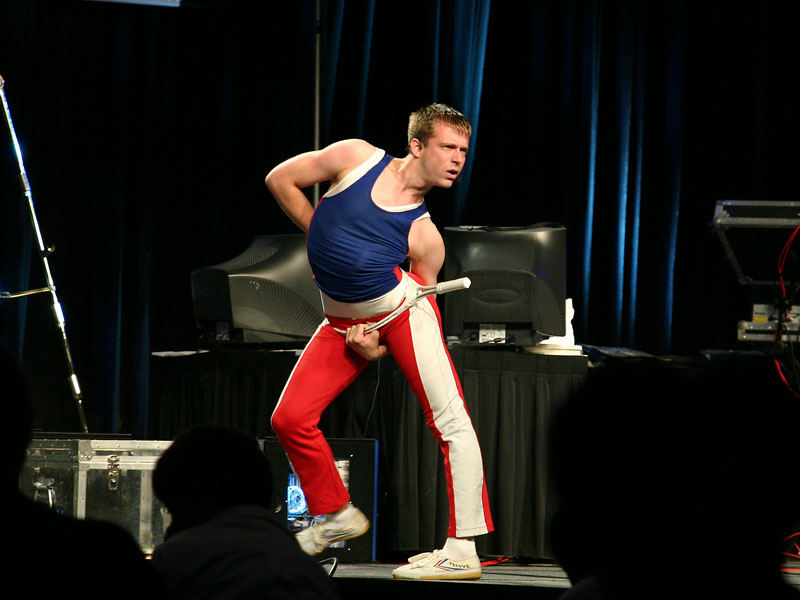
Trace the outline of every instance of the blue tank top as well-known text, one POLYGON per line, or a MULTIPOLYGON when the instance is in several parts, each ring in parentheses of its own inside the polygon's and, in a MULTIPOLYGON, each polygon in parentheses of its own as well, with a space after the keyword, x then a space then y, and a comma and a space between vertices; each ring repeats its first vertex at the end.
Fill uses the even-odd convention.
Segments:
POLYGON ((308 236, 308 256, 317 286, 330 297, 341 302, 358 302, 377 298, 390 291, 399 283, 395 270, 406 258, 408 251, 408 235, 412 222, 427 214, 426 204, 396 209, 377 206, 372 199, 371 194, 375 181, 394 157, 377 150, 375 155, 355 171, 367 169, 364 174, 341 190, 333 189, 320 200, 312 218, 308 236), (383 156, 370 169, 366 167, 379 156, 383 156))

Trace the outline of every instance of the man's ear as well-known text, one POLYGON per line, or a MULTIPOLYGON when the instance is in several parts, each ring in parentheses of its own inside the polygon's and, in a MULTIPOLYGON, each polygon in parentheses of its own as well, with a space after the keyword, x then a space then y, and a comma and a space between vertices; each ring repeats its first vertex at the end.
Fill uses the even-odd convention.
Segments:
POLYGON ((418 138, 412 138, 412 139, 409 145, 409 153, 413 155, 415 158, 419 158, 419 155, 422 148, 422 144, 418 138))

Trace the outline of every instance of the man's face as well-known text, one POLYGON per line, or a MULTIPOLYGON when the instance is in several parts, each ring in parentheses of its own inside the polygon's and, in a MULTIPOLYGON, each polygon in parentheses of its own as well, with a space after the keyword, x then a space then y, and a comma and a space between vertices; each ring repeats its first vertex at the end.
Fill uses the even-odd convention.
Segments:
POLYGON ((431 185, 449 189, 458 178, 463 168, 469 146, 469 137, 451 126, 437 121, 434 125, 433 134, 426 144, 419 149, 419 155, 422 171, 426 179, 431 185))

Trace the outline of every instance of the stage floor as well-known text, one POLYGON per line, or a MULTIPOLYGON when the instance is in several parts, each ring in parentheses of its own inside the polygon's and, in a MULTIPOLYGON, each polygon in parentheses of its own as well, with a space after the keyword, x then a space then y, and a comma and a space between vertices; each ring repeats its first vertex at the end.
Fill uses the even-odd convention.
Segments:
MULTIPOLYGON (((483 566, 482 578, 475 581, 414 581, 393 579, 392 572, 399 564, 368 563, 364 564, 339 564, 334 574, 337 586, 343 593, 370 594, 391 594, 399 592, 397 585, 414 585, 414 589, 408 588, 404 592, 413 593, 415 600, 434 598, 441 599, 442 588, 432 586, 451 585, 462 586, 453 591, 459 599, 486 598, 490 593, 507 600, 521 599, 532 600, 556 600, 571 586, 565 572, 556 564, 543 562, 527 564, 502 564, 483 566)), ((784 570, 784 577, 791 585, 800 590, 800 561, 788 561, 784 570)))
MULTIPOLYGON (((564 571, 556 565, 543 563, 526 565, 522 564, 506 565, 502 564, 496 565, 483 566, 481 579, 470 582, 472 584, 502 586, 528 586, 565 589, 569 588, 570 584, 564 571)), ((394 580, 391 572, 400 565, 394 564, 368 563, 370 564, 339 564, 334 574, 334 578, 358 578, 394 580)))
POLYGON ((365 564, 339 564, 334 574, 336 585, 343 597, 393 597, 399 593, 413 594, 415 600, 441 599, 443 593, 453 594, 460 600, 482 599, 496 595, 502 596, 504 600, 557 600, 571 585, 562 569, 553 564, 503 564, 483 566, 481 579, 473 581, 418 581, 393 579, 392 572, 400 564, 369 563, 365 564), (443 592, 442 585, 451 586, 447 592, 443 592), (404 589, 399 586, 412 586, 404 589))

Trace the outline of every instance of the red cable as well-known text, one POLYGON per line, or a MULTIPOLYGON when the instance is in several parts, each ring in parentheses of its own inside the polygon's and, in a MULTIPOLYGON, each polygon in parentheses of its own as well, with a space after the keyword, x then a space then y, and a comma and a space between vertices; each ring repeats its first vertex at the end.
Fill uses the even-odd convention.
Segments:
POLYGON ((800 230, 800 226, 798 226, 790 236, 783 248, 779 257, 778 266, 778 271, 780 284, 783 297, 786 298, 786 292, 783 277, 783 271, 791 246, 792 246, 797 235, 800 230))
MULTIPOLYGON (((787 542, 799 536, 800 536, 800 532, 796 532, 786 537, 784 541, 787 542)), ((783 556, 784 555, 788 557, 800 559, 800 554, 795 554, 791 552, 783 552, 783 556)), ((792 546, 796 550, 800 553, 800 542, 794 542, 792 546)))
POLYGON ((792 394, 800 399, 800 395, 793 389, 784 375, 778 359, 774 358, 774 363, 778 371, 780 377, 783 382, 792 394))
POLYGON ((508 557, 502 557, 495 559, 481 562, 481 566, 488 566, 500 564, 506 562, 510 560, 508 557))
MULTIPOLYGON (((778 262, 778 273, 782 297, 785 305, 787 301, 785 283, 783 277, 783 270, 791 248, 797 235, 800 230, 800 226, 797 226, 788 239, 780 254, 778 262)), ((777 357, 774 361, 781 379, 786 386, 796 397, 800 398, 800 394, 795 391, 789 383, 783 372, 777 357)), ((779 322, 776 328, 775 340, 777 343, 782 326, 783 314, 779 314, 778 317, 779 322)))

